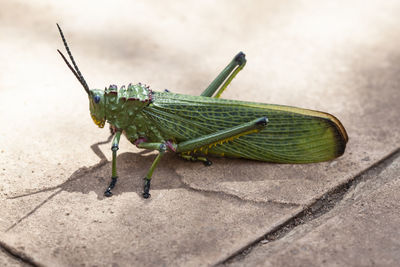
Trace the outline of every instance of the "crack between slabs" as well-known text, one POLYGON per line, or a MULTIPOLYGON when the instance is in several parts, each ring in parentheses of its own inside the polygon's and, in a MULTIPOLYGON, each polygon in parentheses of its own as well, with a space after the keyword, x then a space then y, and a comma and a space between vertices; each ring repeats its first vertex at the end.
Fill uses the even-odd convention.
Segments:
MULTIPOLYGON (((27 196, 41 193, 51 191, 55 189, 58 189, 24 216, 22 217, 8 228, 7 228, 5 232, 9 231, 15 227, 23 221, 32 215, 41 207, 46 203, 53 198, 62 191, 64 186, 80 178, 89 172, 97 169, 103 166, 108 163, 107 159, 97 146, 105 144, 111 141, 113 135, 110 135, 106 141, 99 142, 91 146, 91 148, 94 152, 100 158, 100 162, 92 167, 89 168, 85 167, 82 168, 76 172, 74 177, 71 178, 62 184, 54 187, 47 188, 33 192, 27 193, 20 195, 7 198, 10 199, 15 199, 27 196)), ((0 249, 9 256, 30 266, 45 266, 39 263, 31 257, 25 253, 20 251, 4 242, 5 241, 0 240, 0 249)))
POLYGON ((310 205, 295 215, 275 227, 264 235, 218 262, 213 265, 216 266, 223 266, 242 261, 250 253, 252 249, 259 245, 280 240, 298 226, 310 222, 331 211, 344 197, 350 189, 356 187, 361 182, 369 180, 373 178, 367 178, 369 173, 373 173, 378 175, 398 157, 400 156, 400 148, 398 148, 382 159, 363 171, 356 175, 351 179, 344 183, 337 186, 326 193, 316 200, 310 205))
POLYGON ((10 257, 15 260, 25 264, 29 266, 44 266, 43 264, 39 263, 34 259, 25 253, 18 250, 11 246, 10 246, 1 240, 0 241, 0 250, 2 251, 10 257))
POLYGON ((297 203, 283 202, 276 201, 270 200, 258 200, 246 199, 234 194, 223 191, 212 190, 206 189, 196 188, 185 182, 183 180, 181 176, 179 176, 181 182, 184 188, 187 190, 198 193, 212 195, 216 195, 222 197, 228 197, 239 201, 244 202, 255 204, 257 205, 268 204, 276 205, 280 207, 301 207, 302 205, 297 203))

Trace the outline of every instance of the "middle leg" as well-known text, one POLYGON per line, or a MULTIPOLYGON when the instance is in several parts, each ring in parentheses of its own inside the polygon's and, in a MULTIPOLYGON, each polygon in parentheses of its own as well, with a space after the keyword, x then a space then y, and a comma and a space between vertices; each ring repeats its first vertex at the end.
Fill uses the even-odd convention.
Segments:
POLYGON ((144 179, 144 187, 143 196, 144 198, 148 198, 151 196, 149 192, 150 191, 151 179, 154 171, 162 157, 166 151, 168 146, 164 143, 149 143, 143 142, 137 144, 137 147, 147 149, 155 149, 159 151, 159 153, 156 157, 151 166, 145 178, 144 179))

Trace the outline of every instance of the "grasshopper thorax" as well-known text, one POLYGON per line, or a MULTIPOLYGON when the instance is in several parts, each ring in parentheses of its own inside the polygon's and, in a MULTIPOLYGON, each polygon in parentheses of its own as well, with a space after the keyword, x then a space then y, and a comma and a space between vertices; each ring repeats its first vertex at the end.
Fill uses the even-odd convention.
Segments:
MULTIPOLYGON (((111 85, 107 88, 105 89, 105 93, 107 97, 111 97, 114 96, 117 98, 114 100, 128 101, 132 101, 136 102, 138 106, 143 105, 141 106, 146 106, 152 99, 152 91, 148 88, 150 87, 143 84, 139 83, 134 85, 129 83, 128 87, 122 86, 118 91, 118 89, 116 85, 111 85), (141 103, 143 104, 138 104, 141 103)), ((112 104, 111 102, 116 102, 111 99, 110 103, 108 104, 112 104)))
POLYGON ((133 119, 138 112, 151 103, 153 94, 151 90, 148 86, 139 83, 134 85, 130 84, 127 87, 123 86, 119 88, 115 85, 111 85, 103 91, 103 90, 94 89, 89 91, 90 110, 92 119, 100 128, 104 127, 106 120, 114 125, 119 124, 118 126, 123 127, 126 123, 120 120, 124 118, 121 112, 128 116, 128 119, 133 119))

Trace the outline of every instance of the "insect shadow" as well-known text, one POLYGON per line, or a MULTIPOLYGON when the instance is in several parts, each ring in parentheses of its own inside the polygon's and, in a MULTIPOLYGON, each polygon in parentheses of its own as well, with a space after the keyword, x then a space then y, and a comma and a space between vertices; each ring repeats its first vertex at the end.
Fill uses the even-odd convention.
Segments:
MULTIPOLYGON (((167 190, 181 188, 197 191, 202 194, 217 193, 217 190, 210 190, 205 188, 197 189, 191 187, 190 183, 204 182, 206 178, 210 184, 221 182, 238 181, 253 181, 275 179, 264 173, 269 173, 270 168, 283 168, 281 164, 276 164, 240 159, 212 158, 215 164, 219 166, 218 171, 213 167, 204 167, 202 163, 198 162, 191 163, 171 153, 163 158, 161 163, 157 169, 152 183, 153 193, 157 190, 167 190), (178 174, 182 171, 191 175, 185 175, 178 174), (248 169, 252 170, 250 176, 248 169)), ((85 194, 91 192, 95 192, 99 200, 105 200, 104 191, 110 180, 111 170, 111 163, 100 149, 100 146, 111 142, 112 134, 107 140, 96 143, 91 146, 92 151, 99 157, 100 161, 96 164, 90 167, 82 167, 77 170, 64 182, 56 186, 46 188, 7 198, 10 199, 16 199, 46 192, 53 192, 29 212, 9 227, 6 232, 10 230, 37 211, 42 206, 63 191, 70 192, 79 192, 85 194)), ((148 150, 144 150, 138 153, 125 152, 118 155, 118 170, 119 180, 117 185, 113 191, 114 197, 126 192, 134 192, 141 196, 143 188, 143 180, 150 164, 155 156, 154 152, 148 150)), ((296 168, 289 168, 289 172, 286 168, 285 173, 290 173, 290 169, 298 175, 296 168)))
MULTIPOLYGON (((20 195, 9 197, 6 199, 16 199, 53 191, 52 193, 30 211, 5 230, 7 232, 32 215, 41 207, 60 193, 64 191, 69 192, 78 192, 86 194, 93 191, 97 194, 97 198, 101 200, 105 198, 104 191, 109 181, 111 172, 111 163, 98 146, 106 144, 111 142, 113 136, 111 134, 107 140, 92 144, 91 148, 95 154, 99 157, 100 161, 96 164, 90 167, 82 167, 77 170, 64 182, 56 186, 49 187, 31 192, 27 192, 20 195)), ((118 156, 118 162, 120 174, 122 178, 113 193, 117 195, 127 192, 135 192, 141 196, 142 191, 143 179, 149 163, 149 158, 154 158, 153 154, 145 154, 150 152, 144 150, 138 153, 123 153, 118 156), (144 168, 135 168, 134 165, 141 166, 147 166, 144 168)), ((175 166, 180 159, 172 157, 165 157, 166 166, 162 166, 156 171, 175 178, 164 183, 162 179, 154 185, 154 189, 167 188, 177 188, 183 186, 178 176, 173 169, 167 166, 175 166)))
MULTIPOLYGON (((143 191, 143 179, 156 155, 152 152, 146 150, 139 153, 134 153, 128 152, 122 153, 117 156, 118 174, 119 177, 117 185, 113 191, 113 196, 117 196, 123 193, 130 192, 134 192, 141 196, 143 191)), ((97 198, 101 200, 105 198, 104 191, 107 187, 111 178, 111 162, 104 158, 97 164, 87 169, 81 168, 72 174, 70 178, 61 185, 64 191, 85 193, 96 192, 97 198)), ((181 180, 181 176, 176 173, 175 168, 180 166, 182 159, 173 156, 163 158, 163 162, 156 171, 152 186, 154 190, 161 189, 172 189, 185 187, 181 180)))
MULTIPOLYGON (((97 195, 99 199, 104 199, 104 191, 109 182, 111 174, 111 163, 106 157, 99 147, 103 145, 111 142, 113 136, 111 134, 107 140, 96 143, 91 146, 92 151, 99 157, 100 161, 95 165, 88 167, 82 167, 72 173, 66 181, 56 186, 50 187, 7 198, 10 199, 15 199, 56 190, 54 194, 50 195, 46 202, 57 194, 63 191, 72 192, 78 192, 86 194, 94 191, 97 195)), ((143 178, 146 174, 148 167, 155 155, 148 150, 144 150, 138 153, 125 152, 118 155, 118 173, 121 178, 118 182, 118 185, 113 192, 115 196, 125 192, 135 192, 140 194, 143 186, 143 178)), ((154 184, 154 189, 169 188, 169 189, 182 187, 179 177, 171 166, 178 166, 182 160, 177 157, 165 157, 164 162, 157 170, 157 174, 161 176, 176 177, 167 181, 164 179, 158 179, 159 181, 154 184)))
MULTIPOLYGON (((152 180, 152 190, 168 190, 180 188, 191 189, 190 182, 196 182, 197 179, 204 181, 204 177, 210 178, 212 183, 220 181, 244 181, 265 179, 265 176, 248 176, 249 165, 253 166, 257 165, 266 167, 266 163, 240 159, 212 158, 216 166, 225 171, 219 170, 217 177, 214 166, 206 167, 200 162, 190 162, 185 160, 173 153, 168 153, 162 160, 158 167, 152 180), (181 175, 181 171, 191 174, 188 177, 181 175)), ((96 165, 89 167, 83 167, 74 172, 66 181, 57 187, 68 192, 78 192, 86 194, 90 192, 95 192, 99 200, 105 199, 104 192, 110 180, 111 172, 111 162, 107 160, 104 154, 99 148, 99 146, 110 142, 111 138, 110 136, 107 141, 96 143, 90 147, 100 160, 96 165)), ((126 192, 134 192, 141 196, 143 191, 143 180, 150 166, 156 155, 154 151, 144 150, 138 153, 127 152, 117 155, 118 175, 119 177, 117 185, 112 192, 115 197, 126 192)), ((209 190, 201 189, 204 193, 209 190)))
MULTIPOLYGON (((91 147, 92 151, 99 157, 100 161, 95 165, 88 167, 82 167, 77 170, 64 182, 56 186, 46 188, 11 197, 8 199, 14 199, 56 190, 56 192, 49 196, 45 201, 46 202, 62 191, 84 193, 95 192, 99 200, 104 199, 104 191, 110 181, 111 169, 111 163, 100 149, 100 146, 111 142, 113 136, 110 135, 107 140, 95 143, 91 147)), ((113 191, 113 196, 128 192, 134 192, 141 195, 143 188, 143 180, 155 154, 149 150, 143 150, 138 153, 125 152, 117 156, 118 171, 119 179, 117 185, 113 191)), ((157 190, 183 188, 188 188, 188 182, 175 170, 179 169, 197 173, 193 179, 202 178, 198 175, 205 177, 211 177, 215 171, 213 167, 204 167, 201 162, 189 162, 169 152, 162 160, 162 164, 160 164, 155 173, 155 177, 152 181, 152 189, 157 190)), ((214 182, 221 181, 245 181, 265 179, 260 177, 250 176, 246 175, 249 165, 261 165, 265 166, 270 164, 263 162, 257 162, 241 159, 211 158, 214 162, 225 170, 219 177, 215 177, 214 182), (240 165, 243 165, 248 168, 241 168, 240 165)), ((190 176, 187 180, 193 180, 190 176)), ((200 190, 204 192, 208 190, 200 190)))

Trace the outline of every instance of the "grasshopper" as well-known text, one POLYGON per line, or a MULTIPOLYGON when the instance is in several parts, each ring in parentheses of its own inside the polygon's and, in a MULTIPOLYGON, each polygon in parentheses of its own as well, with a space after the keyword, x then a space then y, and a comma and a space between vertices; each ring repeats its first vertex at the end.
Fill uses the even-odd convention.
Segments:
POLYGON ((120 138, 122 132, 131 143, 142 149, 158 150, 158 153, 144 179, 143 198, 150 198, 150 184, 153 173, 166 151, 175 152, 186 160, 201 161, 206 165, 212 165, 206 155, 240 158, 277 163, 309 163, 331 160, 344 154, 348 137, 345 129, 339 120, 331 114, 296 107, 221 99, 220 95, 246 64, 245 54, 240 51, 199 96, 195 96, 153 91, 147 86, 140 83, 123 86, 118 89, 116 85, 111 85, 104 90, 90 89, 75 62, 60 26, 57 25, 65 48, 72 63, 73 68, 61 51, 57 50, 69 68, 81 84, 88 95, 91 116, 95 124, 102 129, 107 121, 114 135, 111 148, 112 152, 112 167, 111 182, 103 194, 108 197, 112 195, 112 190, 115 186, 118 178, 116 164, 120 138))

